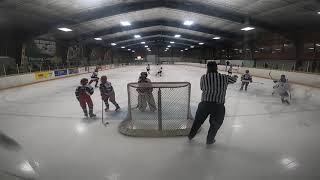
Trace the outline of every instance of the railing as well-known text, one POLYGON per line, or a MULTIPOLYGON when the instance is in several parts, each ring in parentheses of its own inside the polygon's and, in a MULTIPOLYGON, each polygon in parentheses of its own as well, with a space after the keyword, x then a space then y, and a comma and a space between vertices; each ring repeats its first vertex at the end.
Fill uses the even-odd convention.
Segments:
POLYGON ((25 65, 21 66, 17 64, 18 65, 8 65, 2 64, 0 68, 0 77, 6 76, 10 76, 14 75, 31 73, 35 72, 48 71, 52 71, 64 69, 70 69, 82 67, 92 66, 109 65, 120 66, 125 64, 126 65, 139 65, 146 64, 146 62, 139 62, 121 63, 117 63, 111 64, 103 63, 100 61, 94 61, 89 63, 83 64, 78 63, 60 64, 52 64, 44 65, 46 64, 32 65, 25 65))
MULTIPOLYGON (((226 65, 226 61, 229 61, 231 66, 235 67, 239 67, 238 66, 242 67, 255 68, 260 69, 275 70, 293 72, 297 72, 310 73, 319 74, 320 72, 320 61, 305 61, 297 62, 293 60, 256 60, 258 61, 250 60, 214 60, 216 61, 221 65, 226 65)), ((206 61, 202 61, 201 63, 206 63, 206 61)))

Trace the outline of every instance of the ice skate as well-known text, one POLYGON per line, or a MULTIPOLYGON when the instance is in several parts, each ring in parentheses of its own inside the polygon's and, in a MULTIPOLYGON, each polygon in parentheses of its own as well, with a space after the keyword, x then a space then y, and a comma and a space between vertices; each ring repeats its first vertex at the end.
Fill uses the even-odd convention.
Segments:
POLYGON ((93 118, 97 116, 94 114, 90 114, 90 118, 93 118))
POLYGON ((211 145, 215 143, 217 141, 215 139, 211 140, 207 139, 207 140, 206 144, 209 145, 211 145))
POLYGON ((88 114, 87 109, 83 109, 84 116, 87 117, 88 117, 88 114))
POLYGON ((195 136, 191 136, 189 133, 188 138, 188 140, 191 141, 194 137, 195 136))
POLYGON ((106 105, 106 106, 105 110, 104 108, 105 112, 109 111, 109 105, 106 105))
POLYGON ((97 116, 93 113, 93 109, 91 107, 89 110, 89 114, 90 118, 93 118, 97 116))
POLYGON ((118 110, 119 112, 121 108, 119 107, 121 106, 117 106, 115 110, 117 112, 118 110))
POLYGON ((290 105, 290 102, 287 100, 283 101, 288 105, 290 105))

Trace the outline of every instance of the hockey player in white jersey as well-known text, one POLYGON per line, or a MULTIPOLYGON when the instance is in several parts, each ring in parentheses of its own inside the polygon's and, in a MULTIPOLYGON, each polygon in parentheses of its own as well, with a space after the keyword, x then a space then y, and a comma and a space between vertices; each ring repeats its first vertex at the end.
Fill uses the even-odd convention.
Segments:
POLYGON ((104 101, 106 106, 105 111, 108 111, 109 109, 109 105, 108 101, 110 101, 116 107, 115 111, 119 111, 120 110, 120 106, 118 104, 115 99, 115 92, 113 87, 109 81, 107 81, 107 76, 101 76, 101 78, 100 91, 102 100, 104 101))
POLYGON ((149 63, 146 68, 148 74, 150 74, 150 69, 151 71, 150 65, 149 63))
POLYGON ((252 83, 252 77, 249 72, 249 70, 246 70, 246 73, 241 76, 241 80, 242 82, 240 90, 241 92, 245 86, 245 91, 247 91, 247 86, 248 88, 249 83, 252 83))
POLYGON ((156 75, 157 77, 159 75, 161 77, 163 72, 163 68, 161 66, 156 75))
POLYGON ((97 67, 93 73, 92 73, 90 82, 89 83, 90 86, 92 82, 95 82, 95 86, 97 89, 99 80, 98 74, 98 70, 97 67))
POLYGON ((273 82, 277 84, 273 87, 274 90, 272 94, 273 96, 275 93, 279 94, 279 95, 281 98, 282 103, 285 103, 289 105, 290 103, 289 101, 291 97, 290 86, 288 82, 288 80, 285 75, 281 75, 281 77, 279 81, 275 81, 273 82))
POLYGON ((139 87, 135 90, 138 92, 138 103, 137 108, 142 112, 146 111, 147 105, 149 105, 150 110, 153 112, 157 110, 157 109, 153 95, 153 90, 151 82, 151 80, 146 77, 148 76, 147 72, 141 72, 138 82, 139 83, 139 87))

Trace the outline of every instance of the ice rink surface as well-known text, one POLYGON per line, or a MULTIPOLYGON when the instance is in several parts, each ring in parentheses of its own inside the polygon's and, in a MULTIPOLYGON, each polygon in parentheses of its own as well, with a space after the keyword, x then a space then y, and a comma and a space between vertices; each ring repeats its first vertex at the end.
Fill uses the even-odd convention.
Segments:
MULTIPOLYGON (((125 118, 127 111, 127 83, 137 81, 140 72, 145 70, 145 66, 132 66, 100 72, 98 76, 107 75, 116 90, 116 99, 122 108, 121 112, 105 112, 105 118, 109 120, 111 124, 106 127, 101 124, 101 105, 100 94, 97 89, 93 96, 94 110, 98 117, 96 121, 89 121, 85 120, 78 102, 75 97, 74 92, 82 77, 90 78, 89 74, 0 91, 0 131, 18 142, 21 146, 26 157, 30 157, 37 162, 37 171, 41 180, 180 180, 255 180, 259 179, 286 180, 320 180, 319 166, 320 158, 320 90, 293 84, 293 98, 290 106, 282 104, 279 97, 271 95, 274 83, 270 80, 253 77, 256 83, 250 84, 247 92, 239 92, 240 82, 229 86, 226 101, 226 117, 223 125, 216 138, 217 142, 211 147, 205 145, 208 122, 204 125, 203 129, 193 142, 188 142, 186 137, 166 138, 135 138, 122 135, 118 132, 118 125, 125 118)), ((200 84, 200 77, 207 71, 203 68, 179 65, 163 65, 164 71, 163 77, 155 77, 156 67, 152 66, 150 80, 155 81, 189 81, 192 85, 191 107, 193 116, 201 97, 200 84)), ((0 150, 0 171, 11 164, 4 160, 12 150, 0 150)), ((110 104, 111 111, 114 106, 110 104)))

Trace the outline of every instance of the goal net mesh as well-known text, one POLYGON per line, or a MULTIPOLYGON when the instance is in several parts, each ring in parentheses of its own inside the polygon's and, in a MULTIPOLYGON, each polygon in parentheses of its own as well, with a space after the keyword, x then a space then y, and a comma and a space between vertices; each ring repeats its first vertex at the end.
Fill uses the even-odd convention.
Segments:
POLYGON ((153 83, 130 83, 127 85, 128 91, 128 114, 125 120, 121 123, 119 128, 120 132, 126 135, 133 136, 159 137, 164 136, 183 136, 188 134, 191 128, 193 121, 190 109, 191 83, 186 82, 157 82, 153 83))

